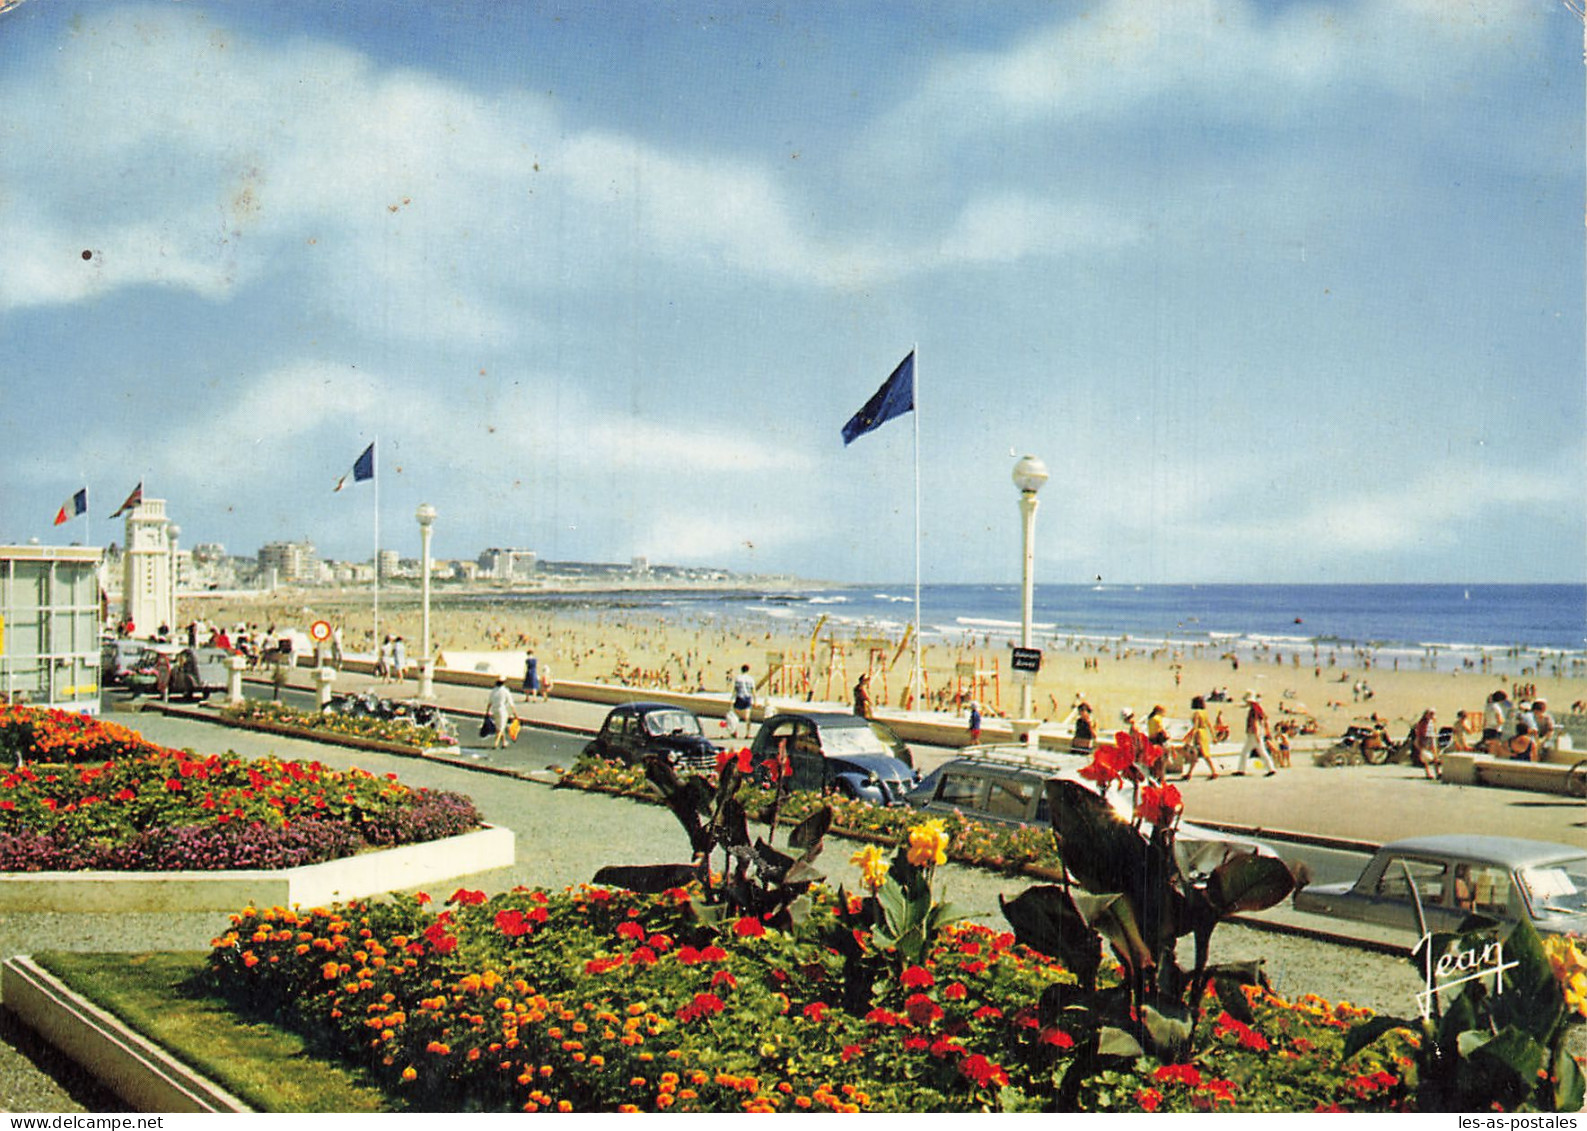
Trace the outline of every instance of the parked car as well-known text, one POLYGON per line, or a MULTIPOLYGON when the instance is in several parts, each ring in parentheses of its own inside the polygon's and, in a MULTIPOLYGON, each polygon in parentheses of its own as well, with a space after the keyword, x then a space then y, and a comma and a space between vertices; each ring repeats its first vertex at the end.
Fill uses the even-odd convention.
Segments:
POLYGON ((905 793, 919 782, 907 746, 884 724, 854 715, 820 712, 782 712, 763 722, 750 748, 757 766, 784 754, 791 765, 793 788, 831 792, 884 805, 903 805, 905 793))
POLYGON ((210 694, 226 690, 227 674, 224 661, 228 653, 222 649, 205 647, 191 648, 165 644, 146 645, 125 679, 125 686, 135 694, 157 694, 170 697, 207 699, 210 694))
POLYGON ((619 705, 609 712, 594 740, 585 746, 585 753, 631 764, 641 763, 651 755, 664 756, 677 770, 704 773, 715 773, 718 749, 704 734, 697 717, 685 708, 658 702, 639 702, 619 705))
MULTIPOLYGON (((938 767, 905 796, 908 803, 929 812, 956 813, 986 823, 1046 826, 1051 824, 1046 784, 1053 779, 1084 782, 1088 788, 1096 788, 1077 772, 1091 761, 1089 757, 1014 746, 965 747, 961 755, 938 767)), ((1232 852, 1253 852, 1270 856, 1278 855, 1265 844, 1180 820, 1175 839, 1176 853, 1182 869, 1193 877, 1206 874, 1232 852)), ((1111 789, 1105 796, 1122 820, 1133 818, 1131 792, 1127 789, 1111 789)))
POLYGON ((142 640, 116 638, 103 640, 101 651, 101 686, 106 687, 124 687, 139 658, 147 646, 142 640))
POLYGON ((1540 933, 1587 933, 1587 851, 1567 845, 1505 837, 1469 835, 1440 835, 1404 839, 1381 846, 1355 882, 1300 888, 1292 898, 1295 910, 1344 919, 1419 931, 1415 900, 1419 894, 1428 931, 1455 931, 1475 916, 1503 923, 1529 919, 1540 933))

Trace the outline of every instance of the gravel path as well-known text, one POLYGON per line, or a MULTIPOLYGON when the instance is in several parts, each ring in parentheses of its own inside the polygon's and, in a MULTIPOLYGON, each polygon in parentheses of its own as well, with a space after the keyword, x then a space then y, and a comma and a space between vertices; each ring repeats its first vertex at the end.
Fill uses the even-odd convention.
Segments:
MULTIPOLYGON (((253 734, 149 714, 137 716, 136 724, 152 741, 207 751, 229 748, 249 757, 270 753, 344 768, 355 765, 378 774, 395 772, 408 784, 458 791, 472 796, 487 821, 512 828, 518 837, 515 865, 460 878, 455 885, 497 892, 521 884, 556 890, 587 881, 602 864, 647 863, 686 859, 687 843, 674 818, 662 807, 480 773, 463 768, 253 734)), ((1288 997, 1310 992, 1401 1016, 1413 1013, 1419 978, 1408 960, 1226 924, 1213 937, 1214 960, 1264 958, 1276 991, 1288 997)), ((0 915, 0 957, 46 949, 91 951, 202 950, 228 925, 224 914, 0 915)), ((51 1050, 38 1048, 12 1030, 0 1027, 0 1111, 115 1110, 116 1101, 84 1086, 51 1050)), ((1002 924, 997 896, 1013 896, 1032 884, 1030 880, 948 865, 939 874, 942 895, 990 925, 1002 924)), ((852 843, 833 837, 822 860, 831 882, 858 888, 858 873, 848 862, 852 843)))

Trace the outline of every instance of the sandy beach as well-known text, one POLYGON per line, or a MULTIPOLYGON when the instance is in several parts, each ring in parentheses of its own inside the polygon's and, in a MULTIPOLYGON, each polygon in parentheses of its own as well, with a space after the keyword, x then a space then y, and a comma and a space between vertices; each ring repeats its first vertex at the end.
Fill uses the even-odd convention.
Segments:
MULTIPOLYGON (((743 663, 776 695, 846 703, 855 678, 870 667, 874 700, 896 708, 909 707, 913 648, 905 638, 856 637, 851 630, 811 632, 791 625, 718 620, 684 624, 653 608, 629 608, 618 593, 605 592, 496 600, 476 596, 460 603, 448 595, 432 596, 431 633, 438 654, 489 653, 500 670, 519 677, 528 649, 552 677, 678 690, 724 692, 743 663)), ((1316 718, 1321 734, 1340 734, 1350 722, 1376 711, 1398 733, 1430 706, 1446 726, 1460 710, 1479 710, 1490 691, 1503 688, 1514 698, 1544 697, 1557 716, 1587 697, 1587 679, 1538 670, 1519 677, 1476 671, 1396 670, 1360 655, 1313 658, 1311 650, 1240 659, 1145 650, 1115 641, 1046 649, 1033 695, 1036 714, 1049 723, 1067 718, 1078 695, 1090 702, 1103 732, 1110 731, 1126 707, 1143 715, 1160 703, 1171 718, 1187 718, 1191 696, 1227 688, 1230 701, 1207 705, 1239 733, 1244 692, 1258 691, 1273 720, 1316 718)), ((342 627, 348 652, 371 651, 372 600, 368 592, 324 590, 277 591, 269 594, 183 596, 178 619, 306 630, 318 618, 342 627)), ((1007 650, 994 641, 967 640, 927 641, 921 651, 925 708, 963 715, 969 698, 979 700, 984 715, 1012 717, 1019 712, 1019 689, 1010 679, 1007 650)), ((403 635, 411 658, 420 652, 421 616, 417 591, 395 589, 381 592, 379 634, 403 635)))

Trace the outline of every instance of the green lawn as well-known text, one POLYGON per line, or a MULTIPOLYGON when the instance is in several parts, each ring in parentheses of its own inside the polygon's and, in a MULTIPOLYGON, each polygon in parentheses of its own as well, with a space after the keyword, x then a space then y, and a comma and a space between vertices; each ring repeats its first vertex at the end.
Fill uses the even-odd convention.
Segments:
POLYGON ((393 1110, 384 1094, 364 1081, 356 1070, 313 1054, 299 1037, 271 1026, 239 1017, 201 982, 207 952, 116 954, 44 952, 32 956, 39 964, 124 1023, 262 1112, 377 1112, 393 1110))

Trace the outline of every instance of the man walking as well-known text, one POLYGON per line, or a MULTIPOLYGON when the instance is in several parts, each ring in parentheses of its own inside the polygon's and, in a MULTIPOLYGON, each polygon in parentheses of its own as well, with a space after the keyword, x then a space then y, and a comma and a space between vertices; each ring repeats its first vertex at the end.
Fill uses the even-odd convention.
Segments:
POLYGON ((1250 754, 1254 751, 1260 759, 1266 770, 1265 776, 1273 776, 1277 771, 1267 748, 1267 743, 1270 736, 1268 720, 1260 701, 1260 696, 1253 690, 1248 690, 1244 697, 1247 710, 1244 742, 1240 753, 1238 766, 1234 776, 1244 776, 1250 754))

